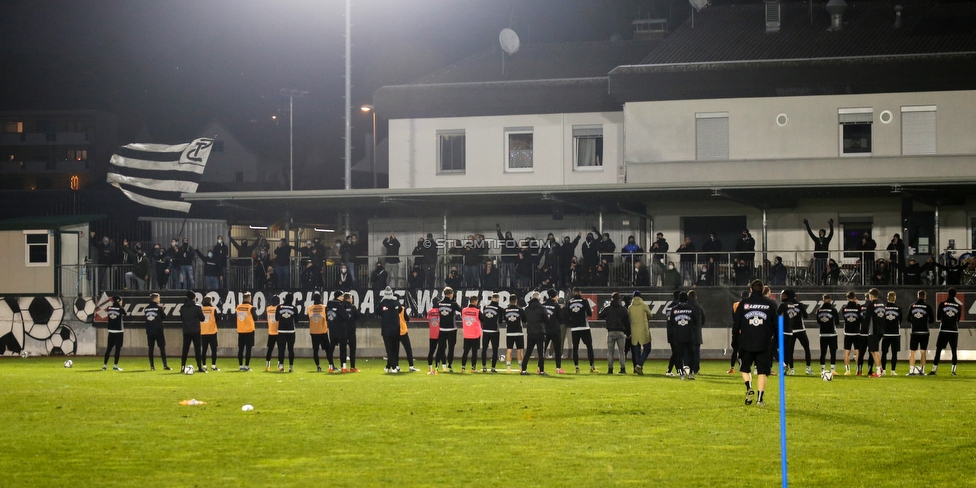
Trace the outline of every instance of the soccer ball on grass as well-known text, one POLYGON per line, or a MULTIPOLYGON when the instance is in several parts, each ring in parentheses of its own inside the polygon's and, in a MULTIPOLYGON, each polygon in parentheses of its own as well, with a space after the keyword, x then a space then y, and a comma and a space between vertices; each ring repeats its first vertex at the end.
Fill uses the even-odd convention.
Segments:
POLYGON ((832 381, 833 375, 831 371, 826 370, 821 372, 821 379, 825 381, 832 381))
POLYGON ((194 373, 194 368, 192 365, 188 365, 184 370, 184 374, 189 375, 193 375, 194 373))
POLYGON ((73 361, 69 359, 64 362, 64 367, 67 368, 71 368, 73 365, 73 361))

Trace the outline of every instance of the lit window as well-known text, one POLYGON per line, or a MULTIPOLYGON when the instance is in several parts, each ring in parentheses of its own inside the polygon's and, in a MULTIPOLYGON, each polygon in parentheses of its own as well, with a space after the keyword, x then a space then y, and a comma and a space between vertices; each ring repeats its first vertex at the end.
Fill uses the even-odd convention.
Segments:
POLYGON ((533 133, 531 128, 525 129, 506 129, 505 149, 507 154, 506 165, 506 171, 511 172, 525 172, 533 170, 533 133))
POLYGON ((446 130, 437 132, 438 147, 437 149, 438 173, 464 173, 466 169, 466 138, 464 130, 446 130))
POLYGON ((840 151, 842 155, 870 155, 872 151, 872 134, 873 108, 850 108, 848 109, 839 109, 838 116, 840 131, 840 140, 841 144, 840 151))
POLYGON ((603 138, 602 125, 594 126, 573 126, 574 150, 574 159, 575 169, 580 170, 598 170, 603 168, 603 138))
POLYGON ((50 237, 48 231, 24 231, 25 237, 25 263, 27 267, 49 266, 51 263, 50 248, 50 237))

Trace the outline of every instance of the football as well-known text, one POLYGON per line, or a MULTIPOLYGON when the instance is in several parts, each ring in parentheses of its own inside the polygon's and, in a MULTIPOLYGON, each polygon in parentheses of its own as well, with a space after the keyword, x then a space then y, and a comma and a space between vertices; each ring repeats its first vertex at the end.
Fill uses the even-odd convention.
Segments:
POLYGON ((25 359, 26 359, 29 357, 29 353, 25 350, 21 352, 21 357, 25 359))
POLYGON ((64 362, 64 367, 67 368, 71 368, 73 365, 73 361, 69 359, 64 362))
POLYGON ((825 381, 832 381, 833 375, 831 371, 826 370, 821 372, 821 379, 825 381))
POLYGON ((194 373, 194 367, 191 365, 187 365, 184 370, 184 374, 189 375, 193 375, 194 373))
POLYGON ((255 408, 251 405, 249 404, 245 404, 247 405, 242 406, 242 411, 251 411, 255 408))

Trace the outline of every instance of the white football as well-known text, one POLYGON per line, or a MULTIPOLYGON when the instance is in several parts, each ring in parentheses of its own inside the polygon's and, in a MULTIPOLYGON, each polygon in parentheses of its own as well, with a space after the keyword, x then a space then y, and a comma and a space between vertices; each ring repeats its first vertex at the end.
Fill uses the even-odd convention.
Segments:
POLYGON ((821 372, 821 379, 825 381, 832 381, 833 375, 831 371, 825 371, 827 370, 821 372))
POLYGON ((193 375, 194 373, 194 367, 191 365, 187 365, 184 371, 184 373, 187 375, 193 375))
POLYGON ((242 406, 242 411, 250 411, 254 410, 254 407, 252 405, 248 404, 242 406))
POLYGON ((25 359, 27 359, 29 356, 29 354, 26 350, 21 352, 21 357, 25 359))
POLYGON ((501 361, 505 361, 506 359, 504 354, 500 354, 502 355, 499 355, 499 360, 501 361))
POLYGON ((69 359, 64 362, 64 367, 67 368, 71 368, 73 365, 73 361, 69 359))

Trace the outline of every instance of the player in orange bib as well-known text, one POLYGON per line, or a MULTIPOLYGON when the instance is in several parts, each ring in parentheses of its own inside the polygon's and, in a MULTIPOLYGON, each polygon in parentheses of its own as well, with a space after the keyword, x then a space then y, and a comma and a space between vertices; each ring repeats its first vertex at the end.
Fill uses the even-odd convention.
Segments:
POLYGON ((216 364, 217 356, 217 321, 222 319, 220 312, 213 306, 211 297, 204 297, 202 303, 201 309, 204 315, 205 320, 201 322, 201 336, 202 350, 201 357, 204 358, 204 364, 209 347, 212 359, 211 371, 219 371, 216 364))
POLYGON ((252 296, 250 292, 246 292, 243 296, 243 302, 236 307, 235 319, 238 335, 238 350, 239 370, 243 372, 250 371, 249 362, 250 362, 252 349, 254 345, 255 325, 257 318, 256 308, 252 306, 251 301, 252 296))
POLYGON ((329 372, 335 372, 333 353, 333 348, 330 342, 328 322, 326 315, 326 307, 323 303, 321 294, 315 293, 312 298, 314 304, 307 308, 307 313, 309 320, 309 328, 312 342, 313 358, 318 372, 323 372, 320 363, 319 351, 323 348, 326 352, 329 365, 329 372))

